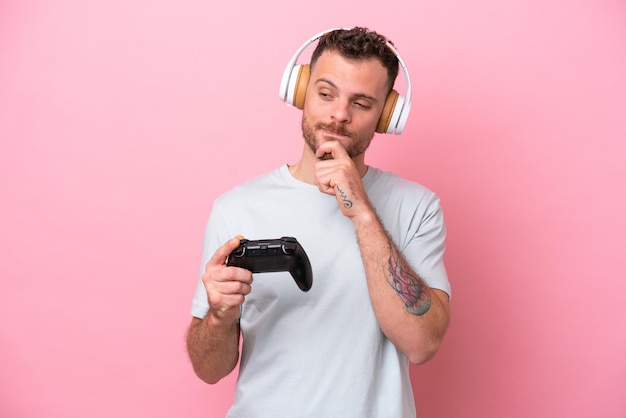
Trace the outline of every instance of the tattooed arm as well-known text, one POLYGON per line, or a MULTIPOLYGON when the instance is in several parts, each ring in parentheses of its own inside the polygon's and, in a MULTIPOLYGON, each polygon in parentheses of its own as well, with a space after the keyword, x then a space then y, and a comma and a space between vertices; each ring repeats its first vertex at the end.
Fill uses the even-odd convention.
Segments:
POLYGON ((412 363, 421 364, 430 359, 436 352, 448 326, 449 320, 449 304, 448 295, 441 290, 429 288, 425 282, 416 274, 397 248, 383 227, 366 195, 361 178, 367 168, 360 160, 352 160, 338 142, 328 142, 321 145, 317 151, 318 156, 327 153, 332 154, 333 159, 317 163, 315 171, 316 181, 320 191, 335 196, 343 214, 353 221, 365 270, 370 299, 379 325, 384 333, 408 358, 412 363))
POLYGON ((406 355, 412 363, 421 364, 430 359, 436 352, 448 326, 449 318, 449 306, 448 295, 441 290, 429 288, 426 284, 411 268, 389 237, 374 213, 352 218, 356 228, 359 245, 365 269, 370 297, 378 322, 386 336, 406 355))
POLYGON ((387 277, 387 281, 403 302, 406 309, 409 313, 420 316, 428 312, 431 306, 431 296, 428 288, 419 277, 408 268, 406 263, 399 252, 390 244, 389 247, 389 253, 393 255, 388 258, 386 262, 381 263, 383 272, 387 277))

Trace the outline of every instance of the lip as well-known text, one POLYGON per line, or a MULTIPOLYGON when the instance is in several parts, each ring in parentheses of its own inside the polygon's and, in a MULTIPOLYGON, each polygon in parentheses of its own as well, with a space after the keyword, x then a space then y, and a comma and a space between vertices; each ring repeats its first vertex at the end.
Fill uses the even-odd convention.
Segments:
POLYGON ((325 129, 321 129, 321 131, 322 135, 329 138, 338 139, 351 138, 347 135, 341 134, 334 131, 327 130, 325 129))

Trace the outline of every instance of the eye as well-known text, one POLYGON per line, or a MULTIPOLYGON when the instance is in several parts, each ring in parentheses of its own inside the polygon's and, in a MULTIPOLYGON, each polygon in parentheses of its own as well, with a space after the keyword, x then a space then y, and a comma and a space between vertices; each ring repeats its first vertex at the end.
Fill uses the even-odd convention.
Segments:
POLYGON ((355 101, 354 103, 356 107, 358 107, 362 109, 367 110, 371 108, 371 104, 369 102, 359 101, 355 101))
POLYGON ((332 99, 332 95, 330 92, 323 90, 322 90, 318 92, 319 97, 323 99, 324 100, 328 100, 332 99))

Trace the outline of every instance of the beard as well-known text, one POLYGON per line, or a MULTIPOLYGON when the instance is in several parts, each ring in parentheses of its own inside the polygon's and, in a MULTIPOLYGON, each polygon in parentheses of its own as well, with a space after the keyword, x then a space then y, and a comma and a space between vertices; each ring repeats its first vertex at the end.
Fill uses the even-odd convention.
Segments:
MULTIPOLYGON (((314 125, 310 122, 303 112, 302 121, 302 131, 305 141, 315 155, 319 147, 323 141, 323 135, 320 130, 325 130, 339 134, 350 138, 352 140, 347 144, 343 144, 350 158, 354 158, 359 155, 365 152, 369 145, 373 137, 374 133, 366 137, 362 137, 346 128, 345 125, 338 123, 325 124, 320 122, 314 125)), ((325 154, 319 159, 324 160, 332 159, 332 154, 325 154)), ((332 140, 337 140, 333 138, 332 140)))

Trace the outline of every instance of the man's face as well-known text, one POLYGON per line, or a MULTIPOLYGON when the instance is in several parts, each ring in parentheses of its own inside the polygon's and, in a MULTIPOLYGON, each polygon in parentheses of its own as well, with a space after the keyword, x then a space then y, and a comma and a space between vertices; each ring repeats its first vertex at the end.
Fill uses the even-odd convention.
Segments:
POLYGON ((339 141, 352 158, 362 155, 368 147, 373 137, 378 120, 382 112, 387 93, 387 71, 377 59, 356 61, 347 59, 335 52, 326 51, 319 57, 312 70, 306 94, 302 120, 302 128, 305 141, 314 153, 324 141, 339 141))

